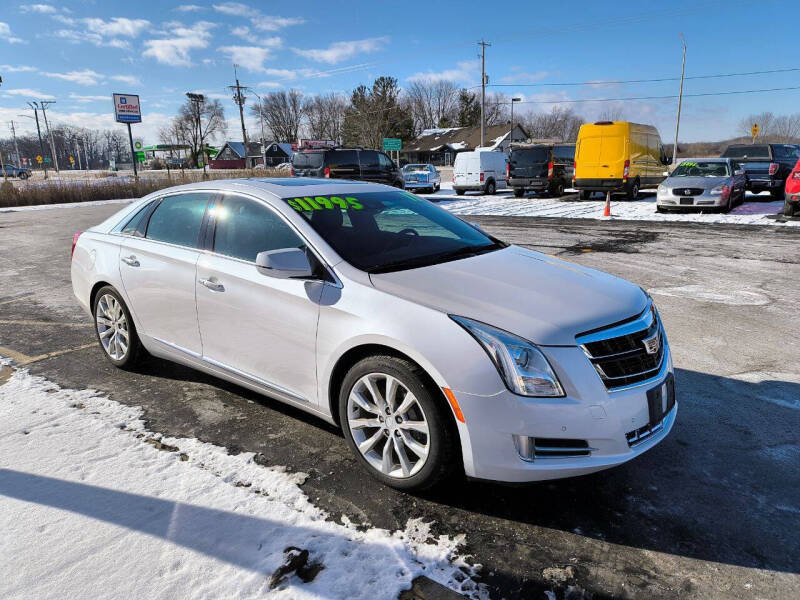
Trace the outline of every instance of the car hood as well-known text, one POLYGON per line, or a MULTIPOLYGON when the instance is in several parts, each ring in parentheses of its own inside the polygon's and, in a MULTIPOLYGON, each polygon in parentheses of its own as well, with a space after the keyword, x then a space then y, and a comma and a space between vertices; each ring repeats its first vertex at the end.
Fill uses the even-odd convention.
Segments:
POLYGON ((671 177, 664 181, 664 185, 670 189, 693 188, 712 189, 720 185, 724 185, 729 183, 731 177, 671 177))
POLYGON ((620 278, 519 247, 511 246, 502 250, 436 265, 396 272, 370 275, 373 285, 383 291, 447 313, 466 317, 498 327, 540 345, 576 345, 576 334, 608 325, 638 315, 647 306, 647 297, 638 286, 620 278))

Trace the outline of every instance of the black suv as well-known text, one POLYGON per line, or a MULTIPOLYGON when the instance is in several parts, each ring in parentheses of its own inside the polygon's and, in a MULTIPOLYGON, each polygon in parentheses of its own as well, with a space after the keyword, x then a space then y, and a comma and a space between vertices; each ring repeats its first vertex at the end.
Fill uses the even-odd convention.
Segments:
POLYGON ((574 166, 575 144, 535 144, 533 145, 514 145, 511 150, 507 170, 507 183, 514 191, 515 197, 522 197, 526 191, 545 192, 557 197, 563 195, 564 189, 570 185, 574 172, 574 166))
POLYGON ((294 154, 292 161, 292 175, 300 177, 319 177, 365 181, 388 184, 399 188, 403 187, 403 178, 402 173, 392 159, 382 152, 357 148, 334 148, 326 149, 303 151, 294 154))
POLYGON ((734 159, 745 172, 747 179, 747 188, 755 193, 769 191, 774 199, 783 199, 786 181, 800 157, 800 146, 787 144, 737 144, 730 146, 722 153, 721 157, 734 159))

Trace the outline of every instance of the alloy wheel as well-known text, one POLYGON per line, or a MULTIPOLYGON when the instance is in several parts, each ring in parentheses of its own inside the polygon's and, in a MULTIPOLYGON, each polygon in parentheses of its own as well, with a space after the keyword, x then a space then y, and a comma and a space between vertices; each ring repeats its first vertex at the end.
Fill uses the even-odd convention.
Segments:
POLYGON ((426 463, 430 449, 430 435, 428 422, 421 405, 412 392, 398 378, 382 373, 370 373, 360 378, 351 389, 347 402, 347 414, 348 426, 356 446, 361 454, 372 467, 386 476, 401 479, 409 478, 419 472, 426 463))
POLYGON ((96 316, 96 328, 101 343, 106 353, 115 361, 120 361, 124 359, 129 349, 130 341, 129 325, 120 301, 111 294, 104 294, 97 303, 96 316))

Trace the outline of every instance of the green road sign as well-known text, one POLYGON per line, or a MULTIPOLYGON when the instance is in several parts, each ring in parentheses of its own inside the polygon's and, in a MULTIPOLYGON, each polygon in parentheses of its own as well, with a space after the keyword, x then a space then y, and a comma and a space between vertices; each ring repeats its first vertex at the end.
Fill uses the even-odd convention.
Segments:
POLYGON ((140 162, 145 162, 145 153, 143 152, 135 152, 135 156, 137 161, 140 162))
POLYGON ((43 160, 44 163, 46 164, 50 164, 52 161, 50 157, 45 157, 43 160))
POLYGON ((383 138, 383 151, 400 151, 402 148, 402 140, 398 138, 383 138))

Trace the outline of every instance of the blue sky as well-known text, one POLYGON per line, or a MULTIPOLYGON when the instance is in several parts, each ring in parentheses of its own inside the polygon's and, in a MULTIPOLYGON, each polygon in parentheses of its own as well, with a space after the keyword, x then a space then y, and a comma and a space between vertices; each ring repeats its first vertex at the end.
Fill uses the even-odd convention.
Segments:
MULTIPOLYGON (((705 0, 661 2, 481 2, 473 1, 417 3, 340 1, 287 3, 255 1, 245 3, 197 0, 192 3, 143 0, 133 3, 64 0, 56 4, 3 1, 0 18, 0 138, 8 135, 7 121, 14 118, 25 131, 33 122, 19 117, 27 100, 54 98, 57 102, 49 113, 55 121, 100 128, 113 126, 110 93, 140 93, 144 119, 134 132, 152 143, 158 130, 174 114, 186 91, 201 92, 224 101, 231 139, 239 139, 236 110, 225 87, 233 82, 233 62, 240 64, 240 81, 260 93, 293 86, 304 93, 343 92, 380 75, 395 75, 403 85, 417 77, 446 77, 467 88, 479 84, 478 38, 492 42, 485 58, 491 84, 510 84, 489 89, 524 98, 515 111, 545 111, 562 102, 591 121, 605 109, 616 108, 628 119, 657 125, 665 142, 673 137, 676 99, 575 103, 570 100, 676 95, 678 81, 572 86, 542 85, 574 82, 667 78, 680 75, 681 32, 688 42, 686 77, 800 67, 797 45, 800 2, 767 0, 705 0)), ((800 113, 800 90, 723 96, 694 97, 690 94, 800 86, 800 71, 759 75, 686 80, 681 129, 681 141, 716 140, 737 134, 737 122, 747 114, 770 110, 776 113, 800 113)))

